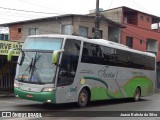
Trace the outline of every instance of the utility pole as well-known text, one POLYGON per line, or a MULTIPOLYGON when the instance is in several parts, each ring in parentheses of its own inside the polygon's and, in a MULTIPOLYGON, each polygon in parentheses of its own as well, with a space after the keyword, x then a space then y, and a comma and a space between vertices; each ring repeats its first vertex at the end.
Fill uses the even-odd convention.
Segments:
POLYGON ((99 34, 100 20, 99 7, 99 0, 96 0, 96 13, 95 20, 95 24, 94 37, 95 38, 97 39, 100 38, 99 34))

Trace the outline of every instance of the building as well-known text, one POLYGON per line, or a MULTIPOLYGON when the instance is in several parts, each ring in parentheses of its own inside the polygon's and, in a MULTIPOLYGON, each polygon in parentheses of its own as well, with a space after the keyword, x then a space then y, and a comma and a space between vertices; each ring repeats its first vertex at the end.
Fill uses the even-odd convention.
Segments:
POLYGON ((119 23, 125 26, 127 26, 121 30, 121 39, 120 43, 125 45, 131 48, 142 51, 146 51, 154 53, 157 57, 157 78, 158 78, 156 83, 158 88, 160 88, 160 28, 159 24, 160 20, 160 17, 156 16, 146 13, 130 8, 122 6, 123 7, 120 7, 104 11, 103 14, 106 17, 111 20, 119 23))
MULTIPOLYGON (((45 34, 65 34, 83 36, 83 37, 92 38, 94 37, 94 29, 95 23, 94 25, 95 18, 94 16, 82 15, 74 15, 68 14, 70 15, 65 15, 50 17, 24 21, 8 23, 4 24, 0 24, 1 27, 9 27, 9 38, 10 42, 15 43, 16 41, 18 46, 22 44, 18 42, 24 42, 28 35, 45 34)), ((103 16, 101 16, 102 23, 100 25, 100 37, 106 39, 110 38, 114 33, 117 36, 110 40, 118 42, 120 41, 120 37, 121 27, 125 27, 120 24, 110 20, 103 16)), ((0 55, 0 63, 3 63, 1 68, 0 66, 0 78, 2 82, 0 86, 0 88, 7 87, 13 87, 13 79, 15 72, 15 64, 11 65, 7 63, 6 53, 1 55, 1 52, 0 55), (2 77, 8 75, 8 71, 9 71, 12 70, 12 77, 2 77)), ((2 43, 3 44, 3 48, 1 47, 1 42, 0 45, 0 51, 4 51, 2 49, 6 46, 10 46, 12 45, 8 45, 9 44, 5 42, 6 43, 2 43)), ((16 56, 15 61, 18 60, 16 56)), ((7 50, 5 51, 8 51, 8 47, 7 50)))
POLYGON ((15 53, 12 60, 13 60, 12 62, 8 62, 7 59, 8 50, 12 48, 18 48, 18 49, 22 47, 22 43, 20 42, 13 42, 6 40, 0 40, 0 90, 5 90, 5 91, 13 88, 14 78, 15 74, 15 70, 17 62, 18 57, 19 55, 19 51, 15 51, 15 53))
MULTIPOLYGON (((95 18, 94 16, 69 14, 70 15, 65 15, 50 17, 37 19, 29 20, 18 22, 8 23, 4 24, 0 24, 0 26, 5 27, 9 27, 9 32, 10 40, 13 41, 24 41, 28 35, 43 34, 63 34, 76 35, 85 37, 89 38, 93 38, 94 36, 94 31, 95 23, 94 25, 95 18)), ((117 37, 112 41, 120 41, 120 32, 122 27, 125 27, 120 24, 110 20, 102 16, 102 21, 100 25, 100 34, 101 38, 108 39, 114 33, 118 34, 117 35, 117 37)))
POLYGON ((8 50, 12 48, 18 48, 18 49, 22 47, 22 43, 20 42, 13 41, 13 42, 9 40, 8 28, 6 28, 0 27, 0 92, 1 90, 4 91, 12 90, 13 88, 14 78, 15 74, 15 70, 17 62, 18 57, 19 55, 19 51, 15 51, 15 53, 12 60, 13 60, 12 62, 8 62, 7 59, 8 50))

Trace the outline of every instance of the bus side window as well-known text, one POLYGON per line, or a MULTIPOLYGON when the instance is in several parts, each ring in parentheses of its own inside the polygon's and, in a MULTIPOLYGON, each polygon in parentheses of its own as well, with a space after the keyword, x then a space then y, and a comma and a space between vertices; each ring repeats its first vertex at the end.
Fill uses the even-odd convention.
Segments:
POLYGON ((65 44, 64 51, 62 56, 61 65, 58 78, 57 85, 59 86, 64 85, 62 86, 67 85, 68 85, 72 84, 75 76, 78 62, 80 49, 80 44, 81 42, 77 40, 69 39, 67 39, 65 44))

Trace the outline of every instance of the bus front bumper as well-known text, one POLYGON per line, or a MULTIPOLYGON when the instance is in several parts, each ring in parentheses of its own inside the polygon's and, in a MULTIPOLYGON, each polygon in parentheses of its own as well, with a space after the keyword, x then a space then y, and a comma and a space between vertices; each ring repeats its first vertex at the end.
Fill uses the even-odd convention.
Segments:
POLYGON ((47 92, 37 92, 25 91, 18 88, 14 88, 14 92, 15 96, 20 98, 23 99, 31 100, 36 101, 47 103, 47 102, 50 103, 56 103, 56 98, 55 91, 47 92))

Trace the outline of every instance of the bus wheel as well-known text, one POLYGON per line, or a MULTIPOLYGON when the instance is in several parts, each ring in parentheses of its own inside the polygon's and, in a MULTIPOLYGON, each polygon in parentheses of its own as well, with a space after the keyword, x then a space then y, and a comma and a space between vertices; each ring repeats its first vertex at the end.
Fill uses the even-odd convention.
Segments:
POLYGON ((81 107, 85 107, 89 101, 88 102, 89 98, 89 94, 88 91, 84 88, 80 91, 78 99, 78 106, 81 107))
POLYGON ((141 94, 140 88, 138 87, 137 87, 134 93, 134 100, 135 102, 139 101, 141 94))

